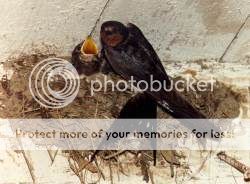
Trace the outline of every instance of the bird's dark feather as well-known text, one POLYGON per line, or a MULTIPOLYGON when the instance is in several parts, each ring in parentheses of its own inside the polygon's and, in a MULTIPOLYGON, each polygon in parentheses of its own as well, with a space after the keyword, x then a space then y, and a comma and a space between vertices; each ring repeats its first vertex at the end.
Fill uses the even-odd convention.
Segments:
POLYGON ((150 55, 157 66, 158 68, 159 66, 159 70, 165 73, 165 70, 160 60, 153 47, 148 41, 145 37, 140 29, 135 25, 131 23, 128 24, 128 28, 129 32, 134 36, 132 37, 138 38, 139 41, 141 45, 145 47, 145 52, 149 52, 149 56, 150 55))
MULTIPOLYGON (((125 79, 130 80, 132 75, 137 82, 143 80, 147 81, 150 85, 150 75, 152 75, 154 80, 160 81, 162 85, 166 84, 167 88, 170 83, 170 81, 160 60, 152 46, 147 40, 142 33, 139 28, 132 24, 129 24, 127 28, 129 31, 129 35, 127 40, 122 44, 116 47, 108 47, 104 45, 104 53, 108 61, 112 67, 114 71, 125 79)), ((157 101, 159 105, 163 108, 171 115, 176 118, 206 118, 202 113, 198 111, 177 92, 173 90, 168 92, 163 89, 158 92, 152 92, 151 90, 145 91, 149 94, 157 101)))

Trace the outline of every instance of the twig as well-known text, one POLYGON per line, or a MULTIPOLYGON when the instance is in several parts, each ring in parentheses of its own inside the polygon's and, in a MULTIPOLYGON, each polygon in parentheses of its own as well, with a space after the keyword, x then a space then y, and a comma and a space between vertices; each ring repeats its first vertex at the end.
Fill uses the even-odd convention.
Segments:
POLYGON ((100 174, 105 181, 105 176, 101 169, 100 168, 98 163, 96 159, 95 157, 94 161, 100 174))
POLYGON ((129 175, 125 173, 124 169, 121 162, 120 161, 118 156, 117 158, 118 162, 117 163, 118 171, 120 171, 123 175, 128 176, 129 176, 129 175))
POLYGON ((31 176, 33 183, 36 183, 36 178, 34 172, 34 168, 32 164, 29 160, 27 156, 26 155, 25 151, 23 150, 21 150, 21 152, 24 158, 26 163, 31 176))
POLYGON ((52 155, 51 150, 47 150, 49 156, 51 161, 51 165, 53 165, 56 155, 57 157, 58 150, 59 149, 57 149, 54 155, 52 155))
POLYGON ((53 157, 51 165, 52 165, 57 155, 59 150, 57 149, 53 157))
POLYGON ((235 177, 231 166, 230 170, 231 169, 232 176, 234 180, 235 184, 239 184, 238 183, 235 177))
POLYGON ((172 160, 170 163, 170 168, 171 178, 175 177, 174 176, 174 168, 172 160))
POLYGON ((93 34, 97 26, 97 25, 99 22, 104 12, 108 6, 111 0, 107 0, 103 8, 102 9, 102 10, 94 25, 92 29, 91 30, 90 34, 88 35, 92 37, 93 34))
POLYGON ((95 167, 93 163, 86 160, 85 159, 80 153, 81 152, 74 150, 76 151, 72 151, 72 156, 71 156, 73 160, 77 163, 79 167, 78 170, 80 172, 85 169, 86 169, 93 173, 98 173, 98 170, 96 166, 95 167))
POLYGON ((21 148, 20 151, 21 152, 23 156, 27 166, 33 182, 35 184, 36 182, 36 178, 34 172, 34 168, 28 157, 27 157, 25 152, 23 148, 21 140, 19 138, 17 139, 19 143, 21 148))
POLYGON ((120 158, 116 157, 118 165, 117 163, 117 169, 118 167, 117 172, 118 181, 120 181, 120 166, 119 162, 120 164, 119 159, 120 158))
POLYGON ((206 162, 211 155, 212 151, 211 149, 206 157, 205 157, 200 166, 191 176, 190 179, 195 178, 196 175, 199 174, 204 167, 206 162))
POLYGON ((153 174, 153 173, 149 168, 149 176, 152 184, 155 184, 153 174))
POLYGON ((80 174, 78 169, 77 168, 76 163, 73 159, 73 163, 74 163, 73 165, 70 161, 70 158, 68 158, 69 165, 71 169, 79 179, 81 183, 82 184, 84 184, 85 183, 82 176, 80 174))
POLYGON ((116 152, 105 157, 101 157, 105 160, 108 160, 113 158, 127 151, 125 150, 120 150, 116 152))
POLYGON ((109 161, 109 166, 110 174, 111 184, 114 184, 113 179, 113 174, 112 170, 111 161, 109 161))
POLYGON ((24 114, 31 113, 29 112, 34 112, 40 110, 41 108, 40 107, 38 108, 25 111, 23 111, 24 114))
POLYGON ((143 176, 143 180, 147 182, 149 181, 149 172, 148 171, 149 167, 146 160, 143 152, 141 152, 141 157, 139 159, 141 167, 141 171, 143 176))
POLYGON ((153 150, 153 165, 156 166, 157 160, 157 150, 153 150))
POLYGON ((229 156, 224 152, 219 152, 217 155, 218 158, 231 166, 236 169, 243 174, 244 178, 245 181, 248 182, 250 181, 250 167, 249 167, 235 159, 235 158, 229 156))
MULTIPOLYGON (((47 151, 51 161, 52 162, 53 157, 51 152, 52 151, 47 149, 47 151)), ((52 164, 51 163, 51 165, 52 165, 52 164)))
POLYGON ((224 57, 230 48, 233 43, 238 37, 239 34, 246 23, 250 15, 249 13, 248 15, 244 21, 241 25, 233 38, 229 44, 226 48, 225 50, 219 59, 219 61, 217 62, 222 62, 224 57))
POLYGON ((98 112, 98 106, 99 104, 97 100, 96 107, 94 117, 94 119, 96 119, 98 112))

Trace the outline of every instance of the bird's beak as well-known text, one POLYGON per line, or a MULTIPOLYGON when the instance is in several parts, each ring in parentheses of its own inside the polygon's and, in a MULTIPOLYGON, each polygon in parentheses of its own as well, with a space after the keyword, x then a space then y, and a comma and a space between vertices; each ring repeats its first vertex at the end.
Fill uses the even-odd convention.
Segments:
POLYGON ((86 55, 96 55, 98 54, 98 50, 97 46, 92 37, 88 36, 84 42, 81 48, 81 54, 86 55))

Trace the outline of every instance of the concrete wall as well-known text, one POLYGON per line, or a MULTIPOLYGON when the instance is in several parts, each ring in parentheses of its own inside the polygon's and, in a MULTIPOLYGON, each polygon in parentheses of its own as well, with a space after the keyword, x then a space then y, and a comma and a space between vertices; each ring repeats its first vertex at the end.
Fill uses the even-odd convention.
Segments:
MULTIPOLYGON (((193 60, 201 58, 219 58, 222 54, 229 43, 250 11, 250 0, 184 0, 180 1, 174 0, 110 0, 108 6, 105 10, 100 23, 97 27, 95 36, 97 36, 101 22, 112 19, 127 22, 133 22, 139 26, 156 49, 163 60, 193 60)), ((0 59, 1 61, 13 54, 17 54, 21 52, 30 52, 35 50, 55 52, 62 55, 69 54, 73 47, 89 33, 107 0, 49 0, 45 1, 25 0, 0 0, 0 59)), ((250 45, 250 19, 244 27, 235 43, 234 43, 225 57, 226 61, 236 61, 250 55, 249 47, 250 45)))
MULTIPOLYGON (((218 59, 221 56, 250 11, 250 0, 111 0, 105 11, 95 31, 95 37, 97 40, 100 25, 103 21, 112 19, 127 22, 133 22, 139 26, 153 45, 161 57, 163 61, 177 60, 182 62, 165 62, 167 73, 172 76, 180 74, 190 69, 197 71, 197 78, 206 78, 213 74, 216 79, 244 89, 242 92, 248 94, 248 99, 241 107, 247 109, 247 117, 250 118, 250 64, 250 20, 248 20, 242 30, 225 57, 226 63, 218 63, 210 58, 218 59), (201 58, 209 61, 204 63, 190 62, 201 58), (207 66, 205 70, 201 65, 207 66)), ((105 4, 107 0, 0 0, 0 62, 13 55, 17 55, 23 52, 29 53, 32 52, 56 53, 60 55, 68 55, 76 44, 86 37, 89 34, 105 4)), ((58 155, 52 168, 47 152, 31 152, 33 162, 36 166, 35 171, 39 179, 50 184, 62 180, 75 183, 79 180, 68 171, 68 164, 64 157, 58 155)), ((1 178, 2 182, 10 182, 31 181, 28 170, 21 156, 14 154, 0 152, 0 163, 1 161, 0 173, 6 178, 1 178)), ((217 181, 223 183, 228 183, 227 177, 231 176, 226 175, 217 181)), ((136 183, 130 176, 131 181, 126 178, 120 180, 126 183, 136 183)), ((210 173, 205 175, 204 183, 208 182, 207 177, 214 179, 210 173)), ((241 177, 236 177, 239 182, 243 181, 241 177)), ((3 74, 0 64, 0 75, 3 74)), ((142 180, 139 176, 137 184, 142 180)), ((218 171, 215 169, 210 171, 218 171)), ((190 183, 196 182, 192 180, 190 183)))

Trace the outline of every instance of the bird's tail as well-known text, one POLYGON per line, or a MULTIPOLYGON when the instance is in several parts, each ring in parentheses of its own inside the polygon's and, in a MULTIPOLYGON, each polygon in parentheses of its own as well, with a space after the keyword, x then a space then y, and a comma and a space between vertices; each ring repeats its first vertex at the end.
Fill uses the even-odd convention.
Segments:
POLYGON ((207 118, 203 113, 199 111, 190 103, 181 96, 177 91, 172 90, 170 91, 161 91, 157 93, 156 93, 152 95, 157 97, 157 101, 160 106, 165 111, 170 114, 173 118, 180 119, 205 119, 207 118))
POLYGON ((186 100, 176 91, 173 90, 168 92, 166 91, 161 91, 152 95, 157 101, 162 110, 166 112, 174 118, 179 120, 178 121, 180 122, 185 126, 190 129, 198 128, 200 130, 210 130, 212 129, 216 131, 220 131, 220 129, 213 121, 209 121, 208 117, 203 114, 203 113, 199 111, 190 103, 186 100), (195 121, 195 119, 199 119, 199 121, 195 121))

